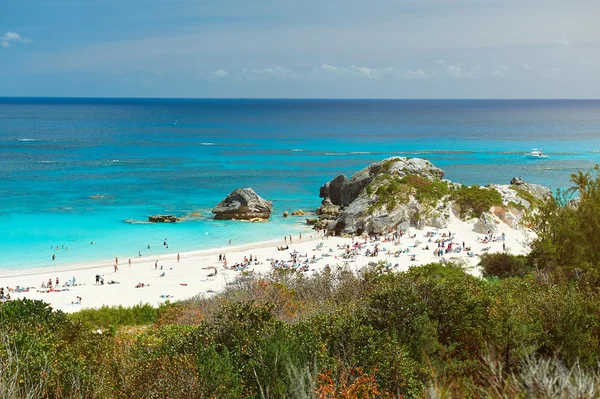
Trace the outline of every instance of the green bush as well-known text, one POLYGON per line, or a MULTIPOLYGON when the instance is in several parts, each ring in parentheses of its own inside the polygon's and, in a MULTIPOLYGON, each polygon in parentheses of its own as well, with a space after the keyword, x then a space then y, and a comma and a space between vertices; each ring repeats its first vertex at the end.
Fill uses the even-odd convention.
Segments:
POLYGON ((463 218, 469 214, 473 217, 479 217, 483 212, 487 212, 493 205, 502 205, 502 198, 500 193, 496 190, 492 188, 483 188, 477 185, 471 186, 461 186, 453 191, 451 194, 451 199, 460 205, 460 213, 463 218))
POLYGON ((78 312, 68 315, 68 318, 74 322, 80 324, 88 329, 106 329, 111 327, 146 325, 154 323, 157 319, 158 310, 148 304, 140 304, 132 307, 114 306, 103 306, 98 309, 83 309, 78 312))
POLYGON ((534 271, 534 268, 530 265, 527 257, 520 255, 513 255, 506 253, 489 253, 482 255, 479 264, 482 269, 483 276, 488 278, 493 277, 503 278, 524 276, 534 271))

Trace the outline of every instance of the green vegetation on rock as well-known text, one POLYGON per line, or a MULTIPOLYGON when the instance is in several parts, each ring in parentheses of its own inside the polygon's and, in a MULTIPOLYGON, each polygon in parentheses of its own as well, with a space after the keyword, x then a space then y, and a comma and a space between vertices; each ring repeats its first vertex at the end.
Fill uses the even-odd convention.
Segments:
POLYGON ((376 177, 366 189, 367 194, 377 196, 376 202, 368 208, 368 212, 384 208, 390 211, 398 205, 407 204, 410 200, 410 195, 414 196, 417 201, 424 206, 433 207, 440 199, 449 194, 450 190, 448 183, 440 180, 433 181, 416 175, 407 175, 401 178, 387 174, 383 174, 376 177))
POLYGON ((529 192, 520 188, 517 186, 511 186, 511 189, 515 191, 519 197, 525 200, 530 203, 531 208, 534 208, 540 205, 543 201, 537 198, 529 192))
POLYGON ((451 199, 457 203, 460 207, 460 213, 463 218, 470 212, 470 216, 475 217, 479 217, 483 212, 487 212, 493 206, 498 205, 502 205, 502 196, 495 188, 483 188, 477 185, 472 186, 461 186, 455 189, 451 194, 451 199))

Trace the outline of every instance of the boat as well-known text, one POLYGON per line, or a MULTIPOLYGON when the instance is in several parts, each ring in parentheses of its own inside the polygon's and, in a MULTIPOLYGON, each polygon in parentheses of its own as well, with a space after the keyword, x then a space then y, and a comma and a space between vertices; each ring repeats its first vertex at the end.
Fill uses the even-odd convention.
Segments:
POLYGON ((524 155, 529 159, 545 159, 550 157, 547 154, 543 153, 542 149, 541 148, 539 149, 532 149, 531 152, 530 152, 524 155))

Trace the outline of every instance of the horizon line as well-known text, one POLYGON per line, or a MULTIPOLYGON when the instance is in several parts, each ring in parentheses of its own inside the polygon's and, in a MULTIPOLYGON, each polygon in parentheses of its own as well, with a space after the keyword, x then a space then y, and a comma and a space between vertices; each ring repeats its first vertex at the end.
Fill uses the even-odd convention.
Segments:
POLYGON ((314 100, 330 100, 341 101, 345 100, 352 101, 358 100, 385 101, 598 101, 600 98, 534 98, 489 98, 483 97, 461 98, 403 98, 381 97, 282 97, 133 97, 125 96, 113 97, 91 96, 0 96, 0 100, 3 99, 91 99, 99 99, 146 100, 314 100))

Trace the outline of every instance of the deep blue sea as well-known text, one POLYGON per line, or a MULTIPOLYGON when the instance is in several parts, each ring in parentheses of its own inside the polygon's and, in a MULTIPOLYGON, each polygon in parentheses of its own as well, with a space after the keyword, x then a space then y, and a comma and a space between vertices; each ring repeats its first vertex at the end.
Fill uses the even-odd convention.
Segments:
POLYGON ((314 210, 319 204, 318 187, 340 173, 349 175, 375 161, 394 155, 426 158, 445 171, 448 179, 468 184, 508 183, 512 176, 556 188, 569 186, 569 174, 579 169, 590 169, 600 161, 600 101, 368 100, 59 99, 0 98, 0 269, 60 265, 91 260, 137 257, 139 251, 148 256, 225 246, 230 238, 234 245, 274 238, 300 231, 302 218, 282 219, 281 213, 297 209, 314 210), (269 225, 211 220, 210 210, 233 189, 252 186, 259 195, 274 202, 274 213, 269 225), (143 221, 156 212, 183 215, 198 211, 204 217, 175 224, 130 224, 126 219, 143 221), (549 160, 528 160, 522 155, 538 146, 551 155, 549 160), (167 237, 168 251, 162 244, 167 237))

